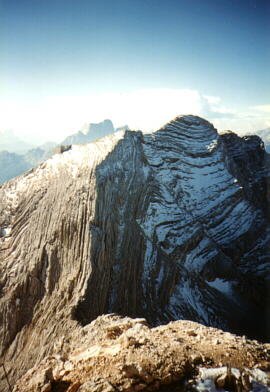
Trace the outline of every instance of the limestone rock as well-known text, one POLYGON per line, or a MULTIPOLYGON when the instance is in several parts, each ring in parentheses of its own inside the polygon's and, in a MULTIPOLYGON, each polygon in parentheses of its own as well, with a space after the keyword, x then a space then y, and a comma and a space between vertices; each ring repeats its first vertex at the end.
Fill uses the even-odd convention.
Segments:
MULTIPOLYGON (((29 369, 53 353, 63 355, 63 347, 69 346, 70 334, 82 329, 87 334, 87 325, 101 314, 113 312, 134 317, 144 317, 152 326, 179 319, 185 319, 267 340, 267 300, 269 280, 269 158, 257 139, 241 139, 234 135, 219 135, 210 123, 198 117, 184 116, 175 119, 156 132, 148 134, 132 131, 120 131, 88 145, 74 146, 69 150, 54 156, 31 171, 0 186, 0 356, 9 365, 9 376, 13 383, 29 369)), ((139 335, 129 327, 112 327, 111 322, 105 335, 119 342, 109 347, 91 347, 89 358, 99 351, 117 355, 120 343, 128 349, 143 347, 147 344, 147 335, 141 326, 139 335)), ((200 342, 200 332, 190 338, 200 342)))
POLYGON ((124 391, 129 392, 142 391, 156 391, 161 387, 184 383, 189 384, 193 383, 194 391, 199 390, 199 385, 207 381, 207 385, 216 385, 229 391, 241 391, 240 386, 251 385, 253 381, 260 384, 263 392, 269 383, 266 373, 254 368, 255 364, 260 367, 260 361, 268 361, 268 370, 270 370, 270 356, 269 345, 257 344, 248 339, 244 347, 237 335, 227 334, 220 330, 203 326, 197 323, 186 321, 178 321, 154 328, 148 327, 144 321, 121 317, 114 315, 99 316, 99 318, 84 328, 78 328, 75 333, 71 333, 66 336, 68 343, 64 344, 61 351, 62 357, 51 356, 46 358, 39 364, 25 374, 16 384, 13 392, 38 392, 41 387, 40 379, 44 380, 44 385, 48 386, 48 379, 53 390, 62 390, 68 392, 105 392, 124 391), (123 336, 133 337, 135 342, 139 342, 143 334, 144 341, 134 345, 126 346, 123 336), (119 330, 118 337, 107 335, 108 330, 119 330), (200 337, 199 341, 196 336, 188 334, 190 330, 196 331, 200 337), (50 378, 44 376, 46 369, 50 369, 50 378), (213 343, 217 338, 222 343, 215 347, 213 343), (193 376, 198 373, 198 377, 194 379, 193 376), (223 354, 228 353, 228 357, 223 354))

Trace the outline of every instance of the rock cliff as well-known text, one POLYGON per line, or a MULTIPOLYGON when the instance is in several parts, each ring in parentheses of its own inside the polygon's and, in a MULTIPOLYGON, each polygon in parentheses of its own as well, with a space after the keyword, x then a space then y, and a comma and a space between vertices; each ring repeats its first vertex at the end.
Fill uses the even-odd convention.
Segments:
POLYGON ((68 333, 74 333, 101 314, 114 312, 134 317, 145 317, 153 326, 173 320, 185 319, 267 340, 269 285, 269 161, 260 139, 252 136, 242 139, 231 133, 219 135, 212 125, 199 117, 183 116, 175 119, 156 132, 149 134, 131 131, 121 131, 84 146, 74 146, 68 151, 54 156, 30 172, 1 186, 0 191, 0 269, 0 345, 2 358, 9 366, 9 376, 13 383, 31 367, 53 352, 55 343, 68 333))

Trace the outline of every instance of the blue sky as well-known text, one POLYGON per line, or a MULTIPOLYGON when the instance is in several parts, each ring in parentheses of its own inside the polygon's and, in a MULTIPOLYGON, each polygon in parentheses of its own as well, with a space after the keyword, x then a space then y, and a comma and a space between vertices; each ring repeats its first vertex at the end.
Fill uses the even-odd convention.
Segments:
POLYGON ((11 128, 17 133, 45 138, 59 137, 76 130, 85 122, 98 121, 108 116, 118 125, 128 122, 131 127, 142 128, 154 128, 174 114, 180 114, 185 109, 206 116, 220 128, 231 128, 235 130, 259 128, 270 125, 270 47, 269 43, 270 29, 270 2, 266 0, 136 0, 98 0, 0 0, 0 47, 1 51, 0 80, 1 85, 0 108, 3 115, 0 125, 0 130, 11 128), (158 111, 158 118, 154 118, 158 111))

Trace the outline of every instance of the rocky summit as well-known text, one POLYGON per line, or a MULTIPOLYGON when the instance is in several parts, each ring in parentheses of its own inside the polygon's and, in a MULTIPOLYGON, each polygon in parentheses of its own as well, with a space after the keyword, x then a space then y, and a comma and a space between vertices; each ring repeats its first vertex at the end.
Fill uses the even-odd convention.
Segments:
POLYGON ((112 314, 99 317, 90 324, 71 334, 67 334, 56 346, 53 354, 45 358, 37 365, 28 371, 15 385, 14 392, 43 392, 47 391, 86 392, 115 392, 158 391, 162 388, 168 387, 167 392, 178 391, 216 391, 215 385, 221 389, 245 392, 251 391, 264 392, 269 391, 266 370, 269 364, 270 354, 270 345, 265 345, 212 328, 205 327, 200 324, 188 321, 177 321, 151 329, 144 319, 138 319, 122 318, 112 314))
MULTIPOLYGON (((62 352, 57 345, 68 335, 81 333, 85 327, 101 314, 113 312, 123 316, 144 317, 151 326, 161 325, 173 320, 185 319, 262 340, 269 340, 269 282, 270 278, 269 177, 269 157, 260 138, 253 136, 241 138, 230 132, 218 134, 213 125, 201 118, 189 115, 178 117, 156 132, 147 134, 139 131, 119 131, 87 145, 74 145, 67 151, 56 155, 25 174, 0 186, 0 353, 12 386, 27 371, 55 352, 62 352)), ((8 391, 3 372, 1 390, 8 391)), ((64 391, 69 389, 53 389, 53 380, 48 391, 64 391)))

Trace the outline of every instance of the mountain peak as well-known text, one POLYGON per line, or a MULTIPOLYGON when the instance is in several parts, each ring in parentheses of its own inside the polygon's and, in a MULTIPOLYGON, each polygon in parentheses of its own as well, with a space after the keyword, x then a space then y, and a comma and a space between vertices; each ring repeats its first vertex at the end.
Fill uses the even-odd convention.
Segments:
POLYGON ((98 123, 90 123, 85 125, 81 130, 76 133, 71 135, 66 138, 60 143, 61 145, 84 144, 89 143, 115 132, 115 129, 111 120, 107 119, 103 121, 98 123))
POLYGON ((169 125, 172 124, 176 125, 177 124, 181 125, 186 128, 186 127, 190 127, 190 129, 197 128, 201 128, 203 127, 211 129, 215 129, 213 125, 213 124, 201 117, 193 115, 187 114, 185 115, 180 115, 176 117, 172 120, 170 121, 161 128, 165 128, 169 125))
POLYGON ((88 127, 88 134, 92 133, 93 134, 97 134, 98 136, 98 138, 105 136, 108 134, 113 133, 115 130, 112 121, 108 119, 105 119, 105 120, 99 123, 90 123, 88 127))
MULTIPOLYGON (((12 365, 12 383, 39 359, 52 354, 55 349, 59 352, 68 333, 75 334, 101 314, 110 313, 146 318, 153 325, 181 319, 188 319, 213 327, 262 339, 268 338, 267 285, 269 278, 269 250, 270 232, 267 217, 269 206, 268 194, 269 176, 264 150, 257 144, 230 134, 218 136, 213 125, 198 116, 179 116, 154 133, 130 132, 115 132, 93 143, 73 147, 62 154, 57 154, 33 170, 0 186, 0 252, 1 278, 0 285, 2 325, 0 329, 0 351, 12 365)), ((119 337, 119 329, 115 329, 115 337, 119 337)))
POLYGON ((166 124, 154 134, 158 139, 160 134, 164 144, 164 138, 165 136, 171 146, 170 148, 177 148, 176 146, 182 150, 184 154, 196 156, 200 159, 200 157, 210 153, 217 148, 219 137, 217 131, 211 123, 204 119, 198 116, 188 115, 181 115, 166 124), (173 144, 169 141, 173 139, 173 144))

